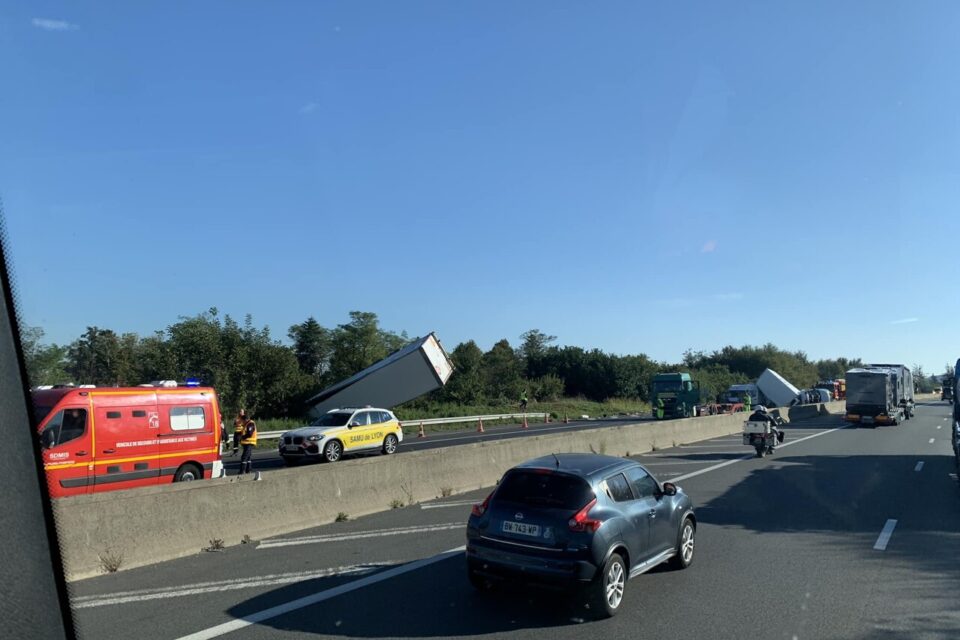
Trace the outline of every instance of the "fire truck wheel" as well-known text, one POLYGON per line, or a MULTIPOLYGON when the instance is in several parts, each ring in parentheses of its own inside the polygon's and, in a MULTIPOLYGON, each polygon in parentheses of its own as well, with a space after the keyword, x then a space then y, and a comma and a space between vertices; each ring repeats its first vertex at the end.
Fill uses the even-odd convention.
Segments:
POLYGON ((202 471, 192 463, 187 463, 180 467, 175 474, 173 482, 194 481, 192 480, 202 479, 202 471))

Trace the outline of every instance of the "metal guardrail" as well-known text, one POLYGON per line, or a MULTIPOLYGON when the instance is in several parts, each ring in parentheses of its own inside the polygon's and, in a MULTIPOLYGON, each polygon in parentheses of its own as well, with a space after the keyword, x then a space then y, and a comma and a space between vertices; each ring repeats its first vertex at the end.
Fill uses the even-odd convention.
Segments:
MULTIPOLYGON (((522 419, 525 415, 528 419, 544 419, 548 414, 544 412, 537 412, 533 413, 520 413, 467 416, 447 418, 431 418, 408 420, 400 421, 401 427, 415 428, 422 424, 423 426, 445 424, 474 423, 480 420, 487 421, 492 421, 506 419, 522 419)), ((258 439, 269 439, 278 438, 289 430, 281 431, 262 432, 258 433, 258 439)))

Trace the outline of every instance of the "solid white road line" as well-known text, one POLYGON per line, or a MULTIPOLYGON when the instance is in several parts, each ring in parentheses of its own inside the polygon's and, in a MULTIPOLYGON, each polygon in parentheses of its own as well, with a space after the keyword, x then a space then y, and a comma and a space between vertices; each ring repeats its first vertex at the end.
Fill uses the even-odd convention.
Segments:
POLYGON ((352 582, 319 592, 254 613, 232 621, 211 627, 183 637, 178 640, 210 640, 226 634, 288 613, 292 611, 317 604, 335 597, 361 589, 373 584, 387 580, 403 574, 411 572, 447 559, 463 552, 465 547, 461 546, 431 557, 384 571, 352 582))
POLYGON ((421 504, 419 505, 421 509, 430 509, 451 507, 470 506, 476 504, 481 501, 459 501, 457 502, 436 503, 426 504, 421 504))
POLYGON ((460 528, 466 527, 464 522, 425 525, 337 534, 331 534, 293 538, 280 538, 264 540, 259 543, 257 549, 264 549, 309 544, 327 543, 340 541, 420 533, 460 528))
POLYGON ((382 567, 398 565, 394 560, 382 563, 355 565, 310 571, 268 575, 239 579, 233 579, 216 582, 208 582, 164 588, 148 589, 71 598, 70 602, 72 609, 79 609, 196 595, 200 594, 286 584, 320 578, 370 573, 382 567))
MULTIPOLYGON (((754 458, 756 454, 751 454, 730 460, 674 478, 672 482, 676 483, 746 460, 754 458)), ((796 440, 792 440, 777 446, 777 450, 796 444, 840 430, 848 428, 848 424, 847 425, 816 433, 796 440)))
POLYGON ((723 444, 697 445, 681 445, 677 448, 682 449, 708 449, 713 448, 736 447, 740 447, 744 446, 741 439, 740 443, 723 444))
POLYGON ((887 546, 898 521, 895 519, 888 519, 881 532, 873 548, 881 551, 885 550, 887 546))
MULTIPOLYGON (((700 465, 707 464, 710 460, 699 460, 695 461, 687 461, 665 462, 657 462, 649 463, 641 461, 641 463, 644 467, 655 466, 663 466, 686 465, 700 465)), ((647 457, 656 457, 661 458, 672 457, 670 456, 644 456, 647 457)))
POLYGON ((924 461, 919 461, 916 466, 915 468, 915 472, 917 472, 921 471, 924 465, 924 461))

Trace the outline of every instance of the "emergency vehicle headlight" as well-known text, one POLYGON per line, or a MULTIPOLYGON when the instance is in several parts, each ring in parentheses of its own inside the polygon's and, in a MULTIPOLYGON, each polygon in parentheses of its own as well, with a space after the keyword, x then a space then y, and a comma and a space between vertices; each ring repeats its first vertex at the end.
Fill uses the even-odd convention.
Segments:
POLYGON ((324 435, 312 435, 307 438, 307 440, 312 442, 316 442, 322 439, 324 435))

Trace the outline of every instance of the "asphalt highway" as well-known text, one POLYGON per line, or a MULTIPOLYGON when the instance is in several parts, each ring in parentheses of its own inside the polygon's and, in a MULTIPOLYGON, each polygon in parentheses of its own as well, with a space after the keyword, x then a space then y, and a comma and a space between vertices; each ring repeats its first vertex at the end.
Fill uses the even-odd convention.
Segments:
POLYGON ((660 568, 628 582, 623 608, 613 620, 591 621, 576 603, 551 593, 518 587, 494 594, 477 594, 466 581, 462 548, 469 505, 484 498, 486 490, 424 503, 219 551, 72 583, 75 620, 83 638, 336 638, 497 638, 561 640, 588 637, 624 638, 779 638, 800 640, 810 638, 960 638, 960 496, 949 440, 949 409, 943 402, 920 405, 915 418, 896 427, 848 428, 836 417, 789 424, 785 443, 773 456, 757 460, 735 435, 637 456, 659 479, 677 482, 693 499, 699 520, 695 561, 685 572, 660 568))
MULTIPOLYGON (((485 426, 483 433, 478 433, 476 424, 460 429, 429 433, 423 438, 418 438, 418 430, 408 425, 404 427, 404 438, 397 451, 397 455, 409 451, 439 448, 479 442, 546 434, 586 430, 613 426, 619 424, 654 422, 652 418, 635 416, 572 421, 568 423, 558 422, 544 423, 543 421, 529 422, 526 430, 518 424, 507 425, 485 426)), ((253 469, 265 472, 286 467, 276 448, 278 443, 277 439, 263 440, 273 445, 259 447, 253 454, 253 469)), ((236 475, 239 471, 239 456, 228 455, 223 457, 225 467, 228 475, 236 475)), ((352 459, 381 455, 379 451, 369 453, 349 454, 335 464, 348 464, 352 459)), ((297 465, 326 464, 317 459, 297 463, 297 465)))

